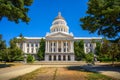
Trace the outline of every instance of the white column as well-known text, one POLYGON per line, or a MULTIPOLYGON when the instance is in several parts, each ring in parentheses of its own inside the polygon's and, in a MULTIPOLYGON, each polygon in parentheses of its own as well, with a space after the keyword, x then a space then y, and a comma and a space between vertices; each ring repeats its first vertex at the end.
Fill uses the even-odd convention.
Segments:
POLYGON ((72 46, 71 51, 72 52, 74 52, 74 44, 73 46, 74 42, 72 40, 71 44, 71 48, 72 46))
POLYGON ((72 52, 72 42, 70 40, 70 52, 72 52))
POLYGON ((48 52, 47 49, 48 51, 47 47, 48 49, 47 43, 47 39, 46 41, 46 47, 45 52, 48 52))
POLYGON ((36 53, 36 48, 34 47, 36 47, 34 42, 33 47, 33 53, 36 53))
POLYGON ((61 55, 61 61, 63 61, 63 55, 61 55))
POLYGON ((56 50, 58 54, 58 40, 57 42, 57 49, 56 50))
POLYGON ((24 45, 24 52, 27 53, 27 46, 25 42, 24 45))
POLYGON ((76 60, 74 58, 74 55, 70 55, 70 60, 72 61, 76 60))
POLYGON ((63 41, 61 41, 61 51, 63 54, 63 41))
POLYGON ((67 62, 68 60, 68 55, 65 55, 66 59, 67 62))
POLYGON ((67 40, 66 42, 66 54, 67 52, 67 40))
POLYGON ((58 61, 58 55, 56 55, 56 61, 58 61))
POLYGON ((48 43, 47 47, 48 46, 47 52, 48 51, 49 53, 49 40, 48 43))
POLYGON ((52 54, 54 51, 54 42, 52 40, 52 54))
POLYGON ((29 53, 31 53, 31 43, 29 43, 29 53))
POLYGON ((47 55, 45 55, 45 61, 49 61, 49 56, 47 55))

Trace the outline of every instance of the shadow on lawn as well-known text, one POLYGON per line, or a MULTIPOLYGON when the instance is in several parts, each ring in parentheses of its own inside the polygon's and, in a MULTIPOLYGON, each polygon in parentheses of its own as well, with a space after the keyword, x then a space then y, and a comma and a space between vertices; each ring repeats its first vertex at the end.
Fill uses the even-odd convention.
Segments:
POLYGON ((14 66, 14 64, 0 64, 0 68, 4 68, 14 66))
POLYGON ((106 71, 110 71, 119 72, 120 74, 120 67, 116 66, 118 67, 114 67, 107 65, 84 65, 82 66, 71 66, 67 67, 68 70, 72 70, 83 71, 88 71, 97 72, 106 71))

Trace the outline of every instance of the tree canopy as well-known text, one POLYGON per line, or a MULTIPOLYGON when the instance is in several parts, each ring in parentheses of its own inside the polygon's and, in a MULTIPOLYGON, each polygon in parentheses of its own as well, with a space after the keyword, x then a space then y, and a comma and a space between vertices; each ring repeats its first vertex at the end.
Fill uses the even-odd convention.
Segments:
POLYGON ((38 56, 40 60, 43 60, 44 59, 45 49, 45 40, 43 38, 41 39, 39 45, 40 43, 40 47, 37 53, 38 56))
POLYGON ((76 60, 83 60, 81 59, 85 58, 84 48, 84 44, 83 40, 79 41, 74 42, 74 45, 75 57, 76 60))
POLYGON ((83 23, 81 25, 84 30, 88 30, 91 33, 97 32, 99 34, 97 35, 102 35, 111 39, 113 39, 117 42, 120 38, 120 0, 89 0, 88 3, 88 10, 86 11, 87 15, 87 16, 84 17, 79 20, 83 23))
POLYGON ((27 23, 31 20, 30 19, 27 14, 28 10, 29 10, 28 6, 30 6, 33 2, 33 0, 0 0, 0 19, 1 21, 3 17, 4 17, 8 18, 9 21, 14 21, 15 23, 19 23, 20 20, 27 23))

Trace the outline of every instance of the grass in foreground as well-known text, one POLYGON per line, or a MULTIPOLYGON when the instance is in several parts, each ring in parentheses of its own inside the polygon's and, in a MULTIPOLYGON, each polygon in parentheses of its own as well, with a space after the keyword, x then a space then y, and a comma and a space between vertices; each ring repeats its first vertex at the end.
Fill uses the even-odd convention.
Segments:
POLYGON ((70 80, 77 80, 75 79, 76 75, 73 74, 76 73, 77 73, 77 76, 84 77, 82 79, 80 78, 79 80, 116 80, 118 79, 114 79, 98 73, 95 73, 82 70, 83 71, 79 70, 75 70, 77 71, 71 70, 73 71, 70 70, 68 69, 64 71, 64 70, 61 72, 62 67, 61 69, 56 68, 52 69, 54 68, 41 68, 39 69, 38 69, 32 72, 22 76, 21 76, 18 77, 10 80, 14 80, 61 80, 59 79, 65 80, 69 80, 69 79, 70 78, 69 77, 74 77, 71 79, 70 80), (70 73, 67 74, 65 73, 70 72, 68 71, 72 71, 69 73, 75 72, 71 75, 68 74, 70 73), (64 77, 66 76, 70 76, 68 77, 69 78, 68 79, 65 79, 67 78, 62 79, 64 75, 64 77), (62 73, 64 74, 59 74, 62 73), (60 75, 55 75, 58 74, 60 75), (49 78, 46 78, 47 77, 49 78))
POLYGON ((103 75, 99 73, 94 73, 90 72, 92 73, 88 74, 87 80, 116 80, 118 79, 114 79, 107 76, 103 75))

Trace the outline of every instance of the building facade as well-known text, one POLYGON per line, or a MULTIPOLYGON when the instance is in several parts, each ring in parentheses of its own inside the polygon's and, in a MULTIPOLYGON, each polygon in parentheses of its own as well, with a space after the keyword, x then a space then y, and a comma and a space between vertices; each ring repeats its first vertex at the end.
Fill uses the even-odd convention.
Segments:
MULTIPOLYGON (((78 41, 83 40, 84 42, 84 52, 87 53, 92 52, 94 53, 95 51, 96 43, 92 43, 93 39, 96 42, 101 42, 102 40, 102 38, 100 37, 74 37, 73 33, 71 33, 69 32, 69 28, 65 19, 62 17, 60 12, 59 12, 57 17, 53 20, 52 25, 50 28, 50 32, 46 34, 46 36, 42 39, 45 39, 45 59, 43 60, 48 61, 73 61, 75 60, 74 49, 74 41, 78 41)), ((17 45, 24 51, 24 53, 28 54, 32 54, 32 55, 36 56, 36 54, 39 48, 40 47, 39 42, 42 37, 25 37, 24 36, 25 40, 23 44, 18 43, 17 45)))

